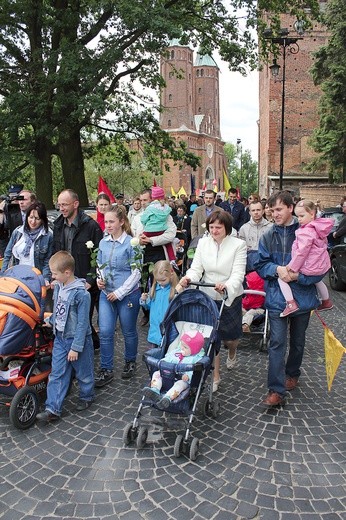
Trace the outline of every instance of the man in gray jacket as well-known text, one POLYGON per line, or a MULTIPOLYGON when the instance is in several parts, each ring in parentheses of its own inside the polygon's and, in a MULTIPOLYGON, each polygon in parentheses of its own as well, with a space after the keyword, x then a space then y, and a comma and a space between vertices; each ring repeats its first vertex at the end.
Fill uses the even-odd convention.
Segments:
POLYGON ((256 259, 259 241, 262 236, 267 230, 271 228, 273 224, 264 218, 263 219, 264 210, 260 202, 250 202, 249 208, 250 220, 241 227, 239 231, 238 237, 246 241, 247 249, 247 272, 250 272, 254 270, 254 263, 256 259))

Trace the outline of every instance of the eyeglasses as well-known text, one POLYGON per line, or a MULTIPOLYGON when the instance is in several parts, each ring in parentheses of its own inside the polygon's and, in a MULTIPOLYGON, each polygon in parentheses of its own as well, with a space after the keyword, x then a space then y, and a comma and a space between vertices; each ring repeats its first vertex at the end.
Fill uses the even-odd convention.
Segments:
POLYGON ((70 206, 72 206, 70 205, 74 203, 63 203, 59 204, 58 202, 57 207, 60 208, 65 208, 70 206))
POLYGON ((28 221, 29 219, 37 221, 40 221, 41 219, 40 217, 30 216, 28 217, 28 221))

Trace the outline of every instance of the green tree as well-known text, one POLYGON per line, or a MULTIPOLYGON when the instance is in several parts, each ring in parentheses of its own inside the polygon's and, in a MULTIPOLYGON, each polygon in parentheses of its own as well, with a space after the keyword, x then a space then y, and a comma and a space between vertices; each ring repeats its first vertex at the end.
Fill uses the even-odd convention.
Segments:
POLYGON ((322 94, 320 100, 319 113, 320 117, 319 126, 314 132, 311 141, 313 148, 322 155, 309 167, 329 167, 329 182, 341 181, 346 184, 346 92, 345 88, 346 80, 346 63, 345 59, 346 45, 346 4, 344 0, 329 0, 327 6, 324 18, 324 22, 330 34, 327 44, 321 47, 315 54, 315 62, 311 72, 315 84, 321 86, 322 94))
MULTIPOLYGON (((87 202, 83 157, 82 134, 86 131, 99 141, 106 134, 113 136, 118 143, 126 143, 132 135, 146 141, 149 151, 172 155, 175 160, 184 160, 189 164, 195 165, 197 159, 186 153, 183 144, 178 146, 159 127, 156 108, 148 107, 149 98, 143 95, 144 89, 160 89, 163 85, 159 70, 159 61, 172 38, 179 38, 181 43, 196 46, 205 54, 217 49, 222 59, 228 62, 231 69, 243 72, 257 66, 257 47, 253 29, 259 29, 260 39, 263 31, 265 9, 271 10, 271 24, 277 26, 280 12, 285 11, 306 18, 301 0, 263 0, 256 2, 245 0, 232 0, 229 7, 221 0, 51 0, 2 0, 0 6, 0 93, 2 100, 0 107, 0 139, 15 155, 16 170, 21 171, 28 162, 35 168, 36 190, 39 197, 47 203, 51 202, 53 190, 52 156, 56 155, 60 162, 65 185, 75 189, 80 194, 82 205, 87 202), (242 17, 236 10, 242 8, 242 17)), ((311 7, 313 13, 317 13, 318 0, 305 0, 304 7, 311 7)))
POLYGON ((227 161, 228 176, 231 186, 240 190, 242 196, 248 197, 250 193, 258 191, 258 167, 257 162, 252 159, 251 152, 250 150, 242 151, 240 147, 232 143, 226 143, 224 148, 227 161))

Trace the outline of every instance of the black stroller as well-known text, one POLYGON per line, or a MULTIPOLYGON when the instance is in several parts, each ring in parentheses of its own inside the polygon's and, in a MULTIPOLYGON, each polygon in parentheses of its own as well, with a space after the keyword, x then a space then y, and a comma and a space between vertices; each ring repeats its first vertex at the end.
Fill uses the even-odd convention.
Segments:
MULTIPOLYGON (((195 460, 198 454, 199 440, 190 435, 190 428, 194 418, 199 399, 205 387, 206 380, 210 372, 212 373, 209 390, 202 403, 203 415, 216 418, 220 409, 220 404, 214 397, 212 392, 213 374, 213 358, 218 349, 217 340, 217 333, 219 321, 227 294, 224 295, 220 311, 215 303, 208 295, 197 289, 188 289, 174 298, 169 307, 161 326, 161 330, 163 337, 160 348, 151 349, 143 355, 150 377, 155 371, 160 370, 162 381, 161 395, 165 393, 184 372, 193 371, 192 379, 189 387, 173 400, 165 412, 188 416, 185 434, 178 434, 174 446, 174 455, 179 458, 183 453, 188 455, 191 460, 195 460), (182 334, 197 330, 202 333, 205 339, 205 355, 195 364, 170 363, 162 360, 169 349, 174 349, 182 334)), ((152 407, 160 410, 156 402, 143 395, 133 422, 126 425, 123 436, 123 442, 127 445, 135 441, 138 449, 145 446, 148 435, 148 426, 140 423, 143 407, 152 407)), ((213 287, 211 284, 193 283, 196 287, 202 286, 213 287)))

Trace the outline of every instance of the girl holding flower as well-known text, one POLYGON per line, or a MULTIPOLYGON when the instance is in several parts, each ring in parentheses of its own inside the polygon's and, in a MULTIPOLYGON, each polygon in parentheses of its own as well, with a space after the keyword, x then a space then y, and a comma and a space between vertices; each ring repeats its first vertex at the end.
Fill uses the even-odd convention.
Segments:
POLYGON ((105 230, 108 234, 100 241, 97 257, 98 271, 97 286, 101 290, 99 306, 100 350, 101 365, 100 371, 95 378, 95 387, 101 387, 113 380, 114 354, 114 336, 116 323, 119 317, 121 329, 124 337, 125 347, 124 357, 125 363, 121 376, 124 380, 130 378, 135 374, 138 345, 137 319, 139 310, 139 302, 140 292, 139 285, 141 274, 138 264, 134 260, 135 253, 131 243, 131 232, 125 206, 118 205, 105 213, 105 230))

